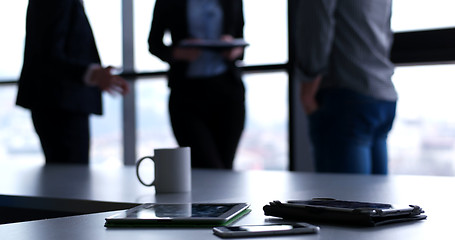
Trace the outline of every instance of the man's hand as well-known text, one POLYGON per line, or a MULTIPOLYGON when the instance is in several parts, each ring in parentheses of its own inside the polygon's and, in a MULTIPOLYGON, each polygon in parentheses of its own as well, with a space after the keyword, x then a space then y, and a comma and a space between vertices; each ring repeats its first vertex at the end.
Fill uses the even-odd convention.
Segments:
POLYGON ((110 66, 105 68, 101 66, 94 68, 90 77, 89 82, 94 85, 98 86, 101 90, 106 91, 111 94, 118 93, 125 95, 129 92, 129 86, 127 82, 122 77, 112 74, 111 71, 114 68, 110 66))
POLYGON ((300 92, 300 98, 303 108, 307 115, 309 115, 315 112, 318 108, 319 107, 316 98, 317 90, 318 92, 320 82, 322 78, 321 76, 317 76, 313 81, 309 82, 303 82, 301 83, 300 92))

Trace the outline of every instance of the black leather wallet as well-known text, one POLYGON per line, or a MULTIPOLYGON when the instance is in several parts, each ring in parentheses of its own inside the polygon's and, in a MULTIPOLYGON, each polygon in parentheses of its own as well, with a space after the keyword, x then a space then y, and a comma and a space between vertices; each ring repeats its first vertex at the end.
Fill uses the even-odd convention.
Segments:
POLYGON ((363 226, 375 226, 393 223, 426 219, 423 209, 416 205, 411 205, 400 207, 389 204, 340 200, 332 199, 314 199, 302 201, 288 201, 284 203, 277 201, 273 201, 263 207, 265 215, 270 216, 278 217, 289 220, 313 222, 323 222, 343 224, 363 226))

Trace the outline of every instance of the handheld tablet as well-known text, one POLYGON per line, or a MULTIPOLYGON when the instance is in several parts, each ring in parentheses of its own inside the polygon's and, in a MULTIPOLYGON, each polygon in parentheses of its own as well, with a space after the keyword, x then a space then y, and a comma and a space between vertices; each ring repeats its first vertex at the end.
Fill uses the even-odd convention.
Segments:
POLYGON ((147 203, 124 211, 116 215, 106 218, 105 227, 155 227, 190 226, 221 226, 229 224, 249 212, 249 204, 245 203, 198 203, 176 204, 167 204, 147 203))
POLYGON ((196 40, 198 41, 190 40, 185 40, 180 42, 179 47, 190 48, 202 48, 214 50, 223 50, 238 47, 246 47, 250 45, 243 39, 234 39, 230 41, 214 40, 196 40))

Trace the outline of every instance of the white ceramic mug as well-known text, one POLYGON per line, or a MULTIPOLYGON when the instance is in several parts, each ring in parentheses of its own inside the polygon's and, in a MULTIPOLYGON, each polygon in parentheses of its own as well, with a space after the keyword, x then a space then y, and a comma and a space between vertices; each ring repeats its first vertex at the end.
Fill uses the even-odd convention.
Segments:
POLYGON ((139 181, 146 186, 155 186, 156 193, 166 193, 191 192, 191 155, 189 147, 177 147, 179 148, 159 149, 155 149, 154 156, 146 156, 140 159, 136 164, 136 174, 139 181), (153 160, 155 167, 155 179, 150 183, 145 183, 142 179, 139 173, 139 169, 142 162, 147 159, 153 160))

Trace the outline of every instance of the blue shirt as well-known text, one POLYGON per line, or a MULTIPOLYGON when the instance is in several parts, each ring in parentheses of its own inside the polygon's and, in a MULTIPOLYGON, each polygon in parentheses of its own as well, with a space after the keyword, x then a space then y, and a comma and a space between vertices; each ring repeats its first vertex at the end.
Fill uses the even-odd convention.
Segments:
POLYGON ((383 100, 394 101, 398 98, 391 79, 394 71, 394 66, 391 62, 389 57, 393 39, 393 35, 390 27, 391 9, 392 0, 311 0, 309 1, 298 1, 296 29, 296 77, 302 81, 310 81, 318 75, 322 75, 321 88, 330 87, 349 89, 368 96, 383 100))
MULTIPOLYGON (((223 16, 223 12, 218 0, 188 0, 188 6, 187 11, 189 26, 189 32, 192 38, 212 40, 220 39, 222 32, 223 16)), ((227 69, 223 56, 218 52, 203 50, 199 58, 195 61, 189 64, 187 75, 189 77, 210 77, 224 73, 227 69)))

